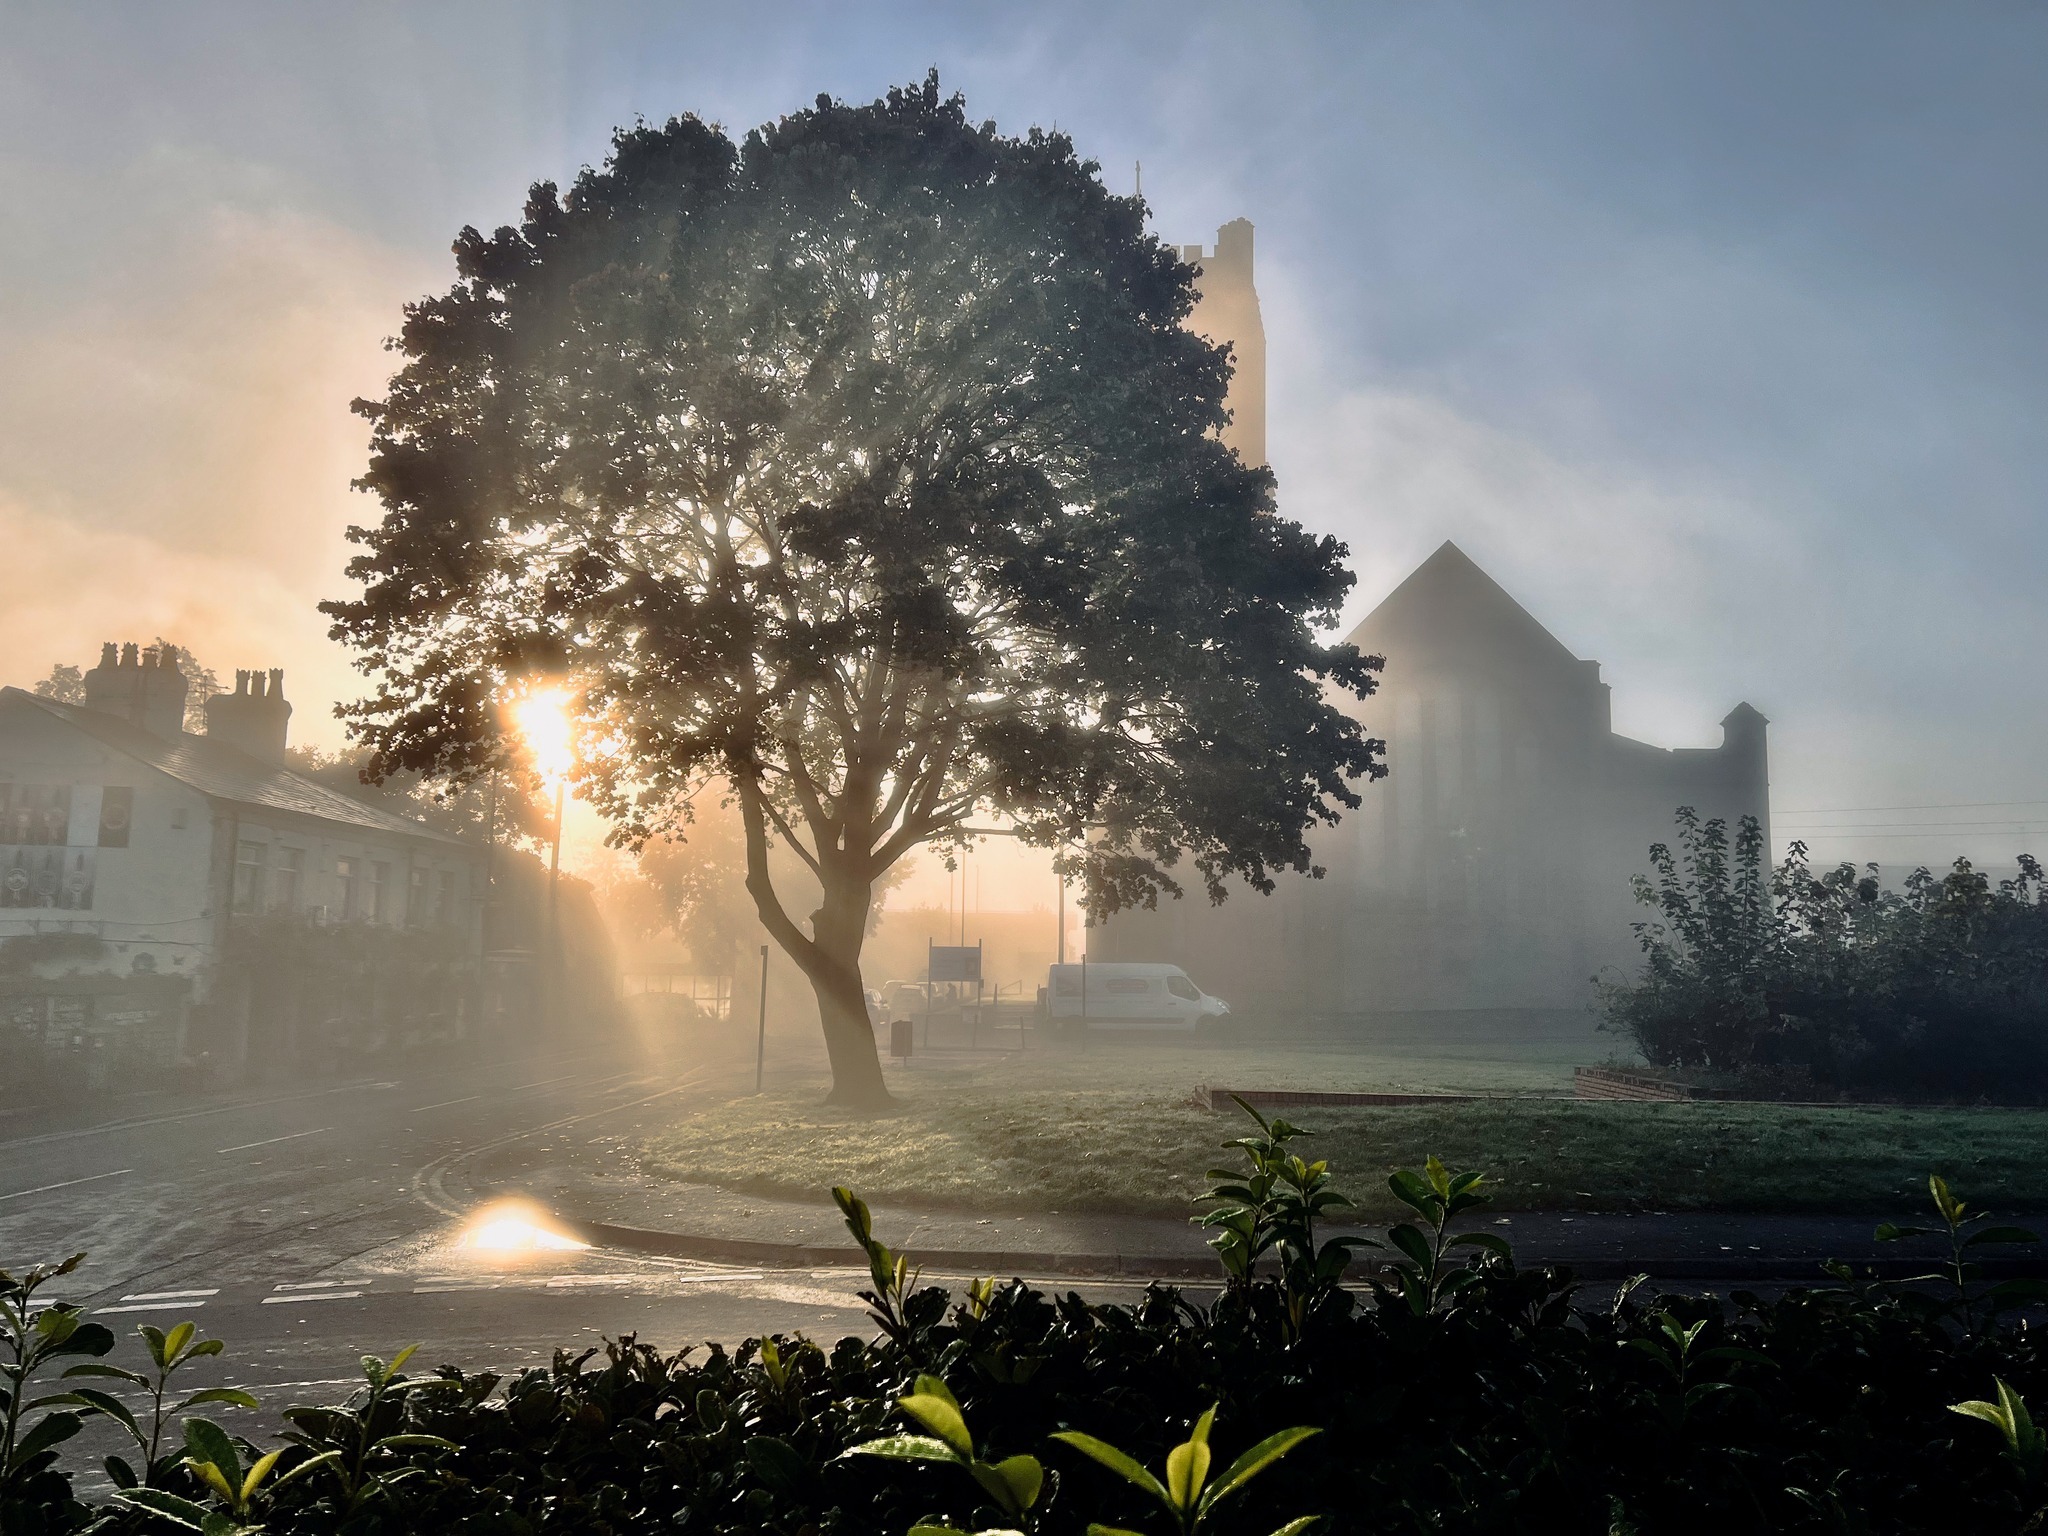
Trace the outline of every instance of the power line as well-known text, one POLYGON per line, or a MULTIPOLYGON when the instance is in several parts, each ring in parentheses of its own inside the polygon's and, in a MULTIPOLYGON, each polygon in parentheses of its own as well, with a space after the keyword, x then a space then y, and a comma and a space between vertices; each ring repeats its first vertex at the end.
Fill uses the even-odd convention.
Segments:
POLYGON ((2048 805, 2048 800, 2023 800, 2002 802, 1948 803, 1875 807, 1819 808, 1785 811, 1777 814, 1786 816, 1839 814, 1947 809, 1981 809, 2048 805))

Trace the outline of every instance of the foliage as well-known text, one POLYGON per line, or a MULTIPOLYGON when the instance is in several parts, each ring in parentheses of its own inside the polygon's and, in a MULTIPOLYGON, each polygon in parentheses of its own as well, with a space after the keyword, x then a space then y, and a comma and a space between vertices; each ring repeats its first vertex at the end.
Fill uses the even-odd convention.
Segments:
POLYGON ((1479 1172, 1450 1173, 1435 1155, 1428 1157, 1423 1173, 1397 1168, 1387 1181, 1394 1196, 1423 1220, 1427 1230, 1405 1221, 1389 1228, 1388 1240, 1405 1258, 1390 1267, 1401 1300, 1418 1316, 1434 1310, 1445 1298, 1480 1280, 1477 1271, 1450 1263, 1453 1250, 1470 1248, 1505 1257, 1510 1246, 1498 1236, 1476 1230, 1453 1234, 1450 1223, 1456 1218, 1489 1202, 1490 1197, 1480 1192, 1487 1180, 1479 1172))
POLYGON ((86 1257, 80 1252, 55 1265, 35 1266, 18 1275, 0 1268, 0 1532, 34 1528, 37 1513, 54 1507, 62 1514, 71 1509, 68 1480, 53 1470, 59 1457, 56 1447, 79 1432, 83 1417, 60 1406, 68 1394, 30 1397, 33 1381, 54 1362, 70 1356, 101 1357, 113 1349, 113 1334, 102 1325, 85 1321, 77 1305, 38 1300, 47 1285, 73 1273, 86 1257), (31 1424, 24 1416, 36 1409, 51 1409, 31 1424))
POLYGON ((876 880, 916 847, 955 842, 978 815, 1003 814, 1044 847, 1085 842, 1091 902, 1100 913, 1179 890, 1170 869, 1187 860, 1215 900, 1231 875, 1268 890, 1275 870, 1311 868, 1305 831, 1358 802, 1350 781, 1381 772, 1380 749, 1327 695, 1368 695, 1378 662, 1317 638, 1349 590, 1343 547, 1277 515, 1272 477, 1221 444, 1230 356, 1187 330, 1195 274, 1056 132, 1007 139, 941 94, 936 77, 861 107, 821 99, 734 142, 695 116, 618 132, 606 166, 532 191, 519 226, 459 235, 455 288, 409 309, 400 344, 407 362, 383 399, 360 407, 375 425, 367 488, 385 507, 350 569, 363 594, 324 606, 377 690, 348 711, 375 775, 409 770, 471 780, 508 760, 502 707, 541 675, 572 696, 585 742, 581 789, 630 845, 671 828, 708 782, 729 785, 745 823, 748 888, 762 922, 813 984, 841 1099, 885 1100, 858 964, 876 880), (771 843, 794 852, 820 890, 808 924, 767 861, 771 843))
POLYGON ((1798 841, 1776 869, 1766 868, 1761 830, 1754 818, 1742 818, 1731 844, 1726 824, 1680 808, 1678 851, 1660 842, 1650 850, 1657 878, 1636 877, 1636 898, 1659 915, 1634 926, 1645 960, 1635 981, 1602 985, 1606 1014, 1657 1065, 1725 1073, 1756 1088, 1805 1095, 1841 1092, 1911 1097, 2038 1101, 2048 1094, 2048 876, 2031 856, 2019 855, 2016 875, 1995 885, 1962 858, 1941 879, 1920 868, 1896 892, 1881 887, 1875 866, 1815 871, 1798 841))
MULTIPOLYGON (((1058 1431, 1052 1438, 1077 1450, 1152 1496, 1167 1512, 1179 1536, 1194 1536, 1221 1502, 1245 1487, 1251 1480, 1320 1430, 1303 1426, 1276 1432, 1244 1452, 1212 1482, 1209 1477, 1211 1452, 1208 1441, 1218 1408, 1214 1405, 1199 1417, 1187 1440, 1167 1451, 1163 1480, 1151 1473, 1136 1459, 1103 1440, 1078 1431, 1058 1431)), ((1305 1516, 1285 1523, 1273 1536, 1298 1536, 1317 1523, 1317 1516, 1305 1516)), ((1087 1536, 1136 1536, 1130 1531, 1090 1522, 1087 1536)))
POLYGON ((150 1426, 145 1430, 133 1411, 107 1391, 80 1387, 58 1400, 112 1420, 131 1436, 142 1456, 141 1474, 121 1457, 109 1457, 105 1467, 119 1488, 129 1489, 158 1482, 163 1474, 160 1453, 163 1429, 173 1417, 197 1406, 216 1403, 253 1410, 259 1406, 257 1399, 243 1390, 216 1387, 195 1391, 168 1409, 164 1403, 172 1376, 196 1361, 220 1355, 225 1345, 218 1339, 199 1339, 195 1323, 187 1321, 175 1325, 168 1333, 146 1323, 137 1330, 147 1349, 152 1375, 102 1363, 86 1363, 66 1369, 64 1378, 97 1377, 129 1382, 149 1394, 150 1426))
MULTIPOLYGON (((1991 1316, 1967 1324, 1923 1283, 1832 1283, 1775 1297, 1653 1294, 1633 1283, 1603 1305, 1582 1304, 1568 1273, 1521 1269, 1501 1247, 1455 1250, 1445 1234, 1481 1181, 1433 1162, 1399 1179, 1431 1257, 1403 1253, 1410 1275, 1291 1318, 1281 1276, 1253 1274, 1207 1303, 1160 1285, 1126 1306, 978 1280, 956 1306, 875 1235, 866 1206, 842 1190, 839 1203, 868 1260, 881 1334, 824 1347, 786 1335, 666 1355, 629 1337, 504 1379, 446 1368, 427 1378, 365 1356, 363 1388, 338 1407, 290 1409, 285 1443, 268 1451, 187 1417, 184 1457, 164 1468, 164 1487, 126 1489, 98 1510, 76 1500, 54 1450, 78 1425, 69 1403, 36 1403, 9 1417, 7 1534, 140 1536, 170 1520, 219 1536, 255 1527, 284 1536, 368 1536, 438 1530, 551 1536, 679 1530, 706 1536, 942 1536, 993 1517, 997 1530, 1056 1536, 1159 1530, 1264 1536, 1281 1514, 1241 1496, 1247 1481, 1320 1429, 1327 1452, 1288 1460, 1283 1527, 1459 1536, 1589 1530, 1806 1534, 2025 1530, 2041 1509, 2042 1436, 2025 1404, 2048 1389, 2048 1361, 2037 1326, 1991 1316), (1215 1425, 1250 1449, 1212 1478, 1215 1425), (1050 1439, 1067 1465, 1040 1461, 1050 1439)), ((76 1265, 0 1281, 15 1386, 65 1352, 99 1358, 113 1337, 37 1293, 76 1265)), ((1944 1224, 1956 1242, 1987 1230, 1943 1187, 1944 1224)), ((166 1363, 192 1345, 164 1337, 166 1363)))
POLYGON ((87 697, 82 668, 72 664, 58 663, 53 666, 49 674, 34 685, 34 695, 65 703, 82 704, 87 697))
POLYGON ((1293 1139, 1308 1134, 1279 1117, 1269 1122, 1240 1096, 1231 1097, 1259 1127, 1259 1134, 1225 1143, 1241 1151, 1250 1165, 1248 1174, 1212 1169, 1208 1177, 1217 1181, 1202 1198, 1217 1205, 1201 1219, 1201 1225, 1219 1229, 1210 1240, 1233 1287, 1250 1285, 1259 1258, 1277 1249, 1290 1334, 1298 1337, 1311 1310, 1334 1299, 1354 1248, 1377 1245, 1361 1235, 1345 1234, 1317 1242, 1316 1223, 1330 1210, 1350 1207, 1353 1202, 1331 1188, 1327 1162, 1308 1162, 1289 1149, 1293 1139))

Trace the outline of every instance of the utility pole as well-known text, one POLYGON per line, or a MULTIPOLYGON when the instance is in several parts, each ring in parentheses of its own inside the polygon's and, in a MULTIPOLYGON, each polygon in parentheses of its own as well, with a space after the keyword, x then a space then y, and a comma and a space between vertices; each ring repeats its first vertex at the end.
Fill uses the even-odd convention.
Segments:
POLYGON ((547 978, 546 1001, 549 1023, 561 1012, 562 960, 559 918, 559 873, 565 803, 566 778, 557 778, 548 892, 547 978))
POLYGON ((765 1026, 769 952, 767 944, 760 946, 761 973, 757 1043, 756 1095, 763 1091, 765 1056, 765 1026))

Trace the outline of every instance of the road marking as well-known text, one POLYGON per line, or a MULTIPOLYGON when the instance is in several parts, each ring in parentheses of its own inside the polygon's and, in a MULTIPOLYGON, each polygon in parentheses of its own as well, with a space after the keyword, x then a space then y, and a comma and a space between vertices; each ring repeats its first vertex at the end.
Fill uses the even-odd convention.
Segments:
POLYGON ((572 1080, 584 1076, 584 1074, 569 1074, 552 1079, 543 1080, 503 1090, 507 1093, 517 1093, 572 1080))
POLYGON ((0 1196, 0 1201, 26 1197, 55 1190, 125 1175, 134 1170, 124 1169, 96 1175, 45 1185, 0 1196))
POLYGON ((193 1289, 123 1295, 120 1300, 124 1302, 151 1302, 210 1297, 219 1294, 219 1287, 218 1288, 193 1289))
POLYGON ((752 1281, 764 1278, 761 1271, 741 1271, 710 1274, 679 1274, 673 1277, 676 1284, 712 1284, 728 1281, 752 1281))
POLYGON ((292 1294, 265 1296, 260 1303, 264 1305, 324 1301, 340 1299, 353 1299, 362 1297, 365 1293, 359 1289, 338 1291, 300 1292, 292 1294))
POLYGON ((442 1293, 495 1290, 502 1288, 503 1282, 456 1282, 451 1283, 428 1285, 418 1285, 413 1288, 412 1294, 438 1294, 442 1293))
POLYGON ((472 1095, 415 1108, 409 1113, 422 1113, 427 1111, 474 1101, 481 1098, 481 1094, 472 1095))
POLYGON ((647 1278, 639 1273, 625 1274, 583 1275, 558 1275, 545 1280, 545 1287, 551 1289, 587 1286, 627 1284, 647 1278))
POLYGON ((190 1300, 184 1301, 163 1300, 141 1304, 90 1308, 93 1316, 141 1312, 158 1312, 174 1307, 183 1310, 197 1309, 207 1304, 204 1300, 190 1300))
POLYGON ((346 1285, 362 1285, 370 1282, 345 1282, 337 1280, 321 1280, 309 1282, 289 1282, 273 1284, 273 1292, 298 1292, 336 1288, 346 1285))
POLYGON ((244 1144, 218 1149, 219 1153, 223 1154, 265 1146, 331 1131, 333 1127, 325 1127, 266 1139, 244 1144))

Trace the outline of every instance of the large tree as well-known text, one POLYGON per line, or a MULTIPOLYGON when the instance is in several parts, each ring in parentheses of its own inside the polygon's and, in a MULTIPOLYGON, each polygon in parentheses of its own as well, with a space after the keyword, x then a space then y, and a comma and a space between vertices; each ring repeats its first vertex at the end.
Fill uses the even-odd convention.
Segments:
POLYGON ((766 928, 813 983, 840 1102, 886 1101, 858 964, 876 880, 918 845, 954 841, 976 816, 1003 815, 1039 844, 1078 851, 1096 914, 1181 893, 1172 872, 1190 862, 1213 900, 1233 875, 1264 891, 1278 868, 1310 869, 1305 831, 1358 802, 1351 782, 1381 773, 1380 748, 1331 698, 1371 693, 1377 660, 1319 640, 1350 584, 1342 547, 1276 515, 1273 477, 1220 444, 1231 355, 1186 330, 1195 276, 1059 133, 1005 137, 941 95, 935 76, 866 106, 819 101, 735 143, 695 116, 618 132, 605 167, 532 189, 520 227, 459 235, 455 287, 409 308, 399 346, 407 360, 383 400, 358 406, 375 424, 366 487, 385 507, 350 567, 363 595, 325 607, 376 689, 347 712, 377 771, 476 776, 510 759, 502 721, 507 697, 541 676, 569 689, 582 723, 581 789, 630 843, 677 829, 692 795, 714 780, 729 786, 745 825, 748 887, 766 928), (771 844, 794 851, 821 893, 806 921, 772 873, 771 844))

